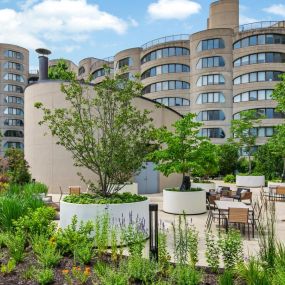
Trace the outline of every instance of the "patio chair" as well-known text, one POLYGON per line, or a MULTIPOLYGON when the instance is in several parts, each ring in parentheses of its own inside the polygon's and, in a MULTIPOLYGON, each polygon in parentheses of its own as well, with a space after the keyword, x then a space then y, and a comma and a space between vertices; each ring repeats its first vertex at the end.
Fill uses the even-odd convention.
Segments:
POLYGON ((276 191, 276 198, 279 200, 285 201, 285 187, 283 186, 277 186, 276 191))
POLYGON ((250 223, 249 216, 249 209, 247 208, 229 208, 228 215, 228 216, 225 215, 224 217, 226 226, 226 230, 228 233, 229 224, 237 224, 238 226, 243 225, 244 227, 244 232, 245 234, 245 229, 247 224, 248 232, 248 237, 250 240, 250 231, 249 227, 250 223))
POLYGON ((248 188, 237 188, 237 190, 235 194, 236 195, 232 195, 233 200, 237 200, 240 201, 241 197, 242 192, 243 193, 250 192, 250 189, 248 188))
POLYGON ((241 195, 239 201, 243 201, 247 200, 251 202, 248 203, 244 203, 247 204, 251 204, 252 202, 252 192, 244 192, 246 193, 241 193, 241 195))
POLYGON ((81 191, 81 187, 79 186, 71 186, 67 187, 69 188, 69 194, 72 195, 80 195, 81 191))
POLYGON ((217 194, 212 195, 208 196, 208 209, 209 209, 213 208, 215 211, 216 207, 215 202, 216 200, 220 200, 220 196, 217 194))

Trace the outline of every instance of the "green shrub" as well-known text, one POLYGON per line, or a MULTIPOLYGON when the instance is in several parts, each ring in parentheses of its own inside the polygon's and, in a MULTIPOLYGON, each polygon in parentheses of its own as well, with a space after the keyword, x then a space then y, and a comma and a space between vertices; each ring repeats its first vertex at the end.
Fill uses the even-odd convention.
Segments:
POLYGON ((58 265, 62 257, 56 247, 56 244, 52 241, 48 240, 46 236, 41 235, 39 236, 34 236, 32 242, 32 246, 33 250, 37 257, 38 261, 41 265, 42 267, 46 268, 50 268, 54 267, 58 265))
POLYGON ((214 271, 212 272, 217 272, 219 267, 219 263, 220 249, 218 243, 218 242, 215 237, 212 233, 207 232, 206 235, 206 254, 205 252, 207 262, 209 266, 214 271))
POLYGON ((28 183, 23 186, 23 191, 28 194, 36 194, 43 193, 47 194, 48 192, 48 187, 44 183, 36 182, 34 183, 28 183))
POLYGON ((55 210, 53 208, 44 206, 44 207, 37 208, 35 211, 29 210, 27 214, 21 217, 16 221, 14 223, 15 228, 22 231, 27 235, 33 236, 36 235, 45 235, 49 236, 52 235, 55 227, 54 223, 50 223, 54 220, 56 214, 55 210))
POLYGON ((54 273, 52 269, 48 268, 43 268, 45 269, 39 269, 36 274, 36 280, 40 285, 44 285, 51 284, 54 280, 54 273))
POLYGON ((7 247, 9 252, 9 256, 14 259, 16 263, 20 262, 23 260, 24 256, 25 246, 26 240, 24 236, 23 232, 19 232, 13 233, 15 232, 10 232, 6 234, 5 244, 7 247))
POLYGON ((202 274, 193 267, 192 267, 188 265, 177 265, 172 274, 172 279, 174 283, 174 284, 181 285, 199 285, 202 279, 202 274))
POLYGON ((231 270, 225 270, 223 274, 220 276, 219 277, 219 283, 217 284, 222 285, 232 285, 236 284, 234 282, 234 276, 231 270))
POLYGON ((219 245, 223 259, 225 267, 226 270, 231 269, 242 260, 243 260, 243 249, 241 236, 239 232, 235 230, 231 229, 230 228, 229 232, 221 236, 219 240, 219 245))
POLYGON ((236 178, 235 175, 231 174, 229 174, 225 176, 223 181, 226 183, 235 183, 236 182, 236 178))
POLYGON ((12 258, 8 260, 7 264, 1 264, 0 269, 0 271, 3 275, 8 274, 15 270, 16 266, 16 261, 12 258))

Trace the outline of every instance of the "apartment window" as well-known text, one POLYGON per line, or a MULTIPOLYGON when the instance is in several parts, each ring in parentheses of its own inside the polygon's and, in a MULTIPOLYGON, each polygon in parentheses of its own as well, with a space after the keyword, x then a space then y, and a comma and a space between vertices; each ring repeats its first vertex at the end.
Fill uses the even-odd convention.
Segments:
POLYGON ((151 84, 145 87, 142 92, 144 94, 161 91, 161 90, 165 91, 169 90, 182 89, 188 89, 190 88, 190 84, 188 82, 182 81, 177 81, 173 80, 171 81, 164 81, 151 84))
POLYGON ((209 39, 200 41, 197 47, 197 51, 201 51, 215 49, 225 48, 225 44, 223 39, 219 38, 215 38, 217 39, 209 39))
POLYGON ((23 83, 25 82, 25 80, 23 76, 18 74, 9 73, 5 73, 3 78, 6 80, 17 81, 23 83))
POLYGON ((5 57, 14 58, 21 60, 23 60, 24 57, 22 53, 11 50, 6 50, 4 53, 4 55, 5 57))
POLYGON ((7 119, 4 121, 4 125, 9 126, 24 126, 24 124, 23 120, 17 119, 7 119))
POLYGON ((99 77, 105 76, 105 70, 106 69, 103 68, 99 69, 93 72, 92 75, 92 79, 95 79, 99 77))
POLYGON ((4 137, 17 137, 21 138, 25 136, 24 135, 22 131, 14 130, 8 130, 4 132, 4 137))
POLYGON ((162 104, 166 106, 172 107, 175 106, 188 106, 190 105, 190 101, 187 99, 182 98, 178 97, 163 97, 165 98, 160 98, 154 99, 154 101, 162 104))
POLYGON ((269 44, 285 44, 285 35, 279 34, 259 34, 261 35, 256 35, 247 37, 240 40, 234 43, 233 47, 235 48, 233 49, 244 48, 250 46, 260 45, 269 44))
POLYGON ((20 116, 24 115, 24 113, 22 109, 19 108, 15 108, 9 107, 4 110, 4 114, 11 115, 20 115, 20 116))
POLYGON ((221 92, 211 92, 207 93, 203 93, 199 94, 199 95, 196 101, 197 104, 214 103, 223 103, 225 102, 225 98, 223 93, 221 92))
POLYGON ((133 61, 132 58, 128 57, 123 59, 122 59, 118 61, 117 66, 118 70, 119 69, 125 66, 131 66, 133 65, 133 61))
POLYGON ((204 75, 199 78, 197 82, 197 86, 214 85, 225 84, 225 80, 223 75, 219 74, 213 74, 209 75, 204 75))
POLYGON ((20 142, 15 142, 9 141, 4 144, 4 148, 13 148, 22 149, 24 148, 24 144, 20 142))
POLYGON ((220 67, 225 66, 225 62, 223 58, 224 57, 219 56, 215 56, 213 57, 208 57, 199 59, 199 60, 196 67, 199 69, 206 68, 220 67))
POLYGON ((247 83, 255 82, 270 81, 280 81, 279 75, 283 73, 285 73, 281 71, 262 71, 258 72, 254 72, 242 75, 234 79, 234 85, 242 84, 247 83))
MULTIPOLYGON (((254 109, 249 109, 256 112, 256 117, 258 118, 263 117, 266 119, 274 119, 285 118, 285 114, 276 111, 275 108, 258 108, 254 109)), ((233 114, 233 119, 240 119, 241 117, 241 112, 240 112, 233 114)))
POLYGON ((19 63, 13 62, 5 62, 4 64, 4 68, 7 69, 12 69, 20 71, 23 71, 24 69, 23 65, 19 63))
POLYGON ((223 111, 219 110, 208 110, 206 111, 202 111, 198 113, 197 117, 197 121, 206 121, 221 120, 225 120, 225 115, 223 111))
POLYGON ((79 76, 85 73, 85 69, 84 66, 81 66, 78 71, 78 74, 79 76))
POLYGON ((8 84, 4 86, 4 91, 7 92, 19 93, 23 93, 24 91, 23 92, 23 87, 15 85, 8 84))
POLYGON ((169 47, 167 48, 159 49, 151 52, 145 55, 141 60, 141 64, 143 64, 150 61, 166 57, 177 56, 183 56, 188 55, 190 54, 190 50, 186 48, 178 47, 169 47))
POLYGON ((203 137, 214 138, 225 138, 225 134, 222 128, 203 128, 199 130, 199 135, 203 137))
POLYGON ((5 103, 10 103, 23 105, 24 103, 24 102, 23 98, 14 96, 7 96, 5 99, 5 103))
POLYGON ((285 54, 283 53, 268 52, 266 53, 260 53, 252 54, 248 56, 241 57, 234 61, 234 66, 236 67, 246 65, 261 63, 274 63, 272 62, 279 63, 284 63, 285 61, 285 54))
POLYGON ((147 70, 142 74, 141 79, 145 79, 146 78, 155 76, 160 74, 175 73, 186 72, 190 72, 190 68, 188 65, 180 64, 166 64, 164 65, 153 67, 147 70))

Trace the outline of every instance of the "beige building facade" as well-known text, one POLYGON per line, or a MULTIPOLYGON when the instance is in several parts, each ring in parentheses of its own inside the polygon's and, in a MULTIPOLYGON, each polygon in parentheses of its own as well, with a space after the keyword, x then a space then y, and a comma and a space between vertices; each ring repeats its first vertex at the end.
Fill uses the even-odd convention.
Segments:
POLYGON ((170 107, 182 114, 190 112, 197 114, 197 120, 202 122, 201 135, 209 137, 214 143, 223 144, 231 135, 230 131, 231 119, 238 118, 240 110, 257 109, 258 112, 266 117, 256 129, 258 137, 257 144, 263 144, 273 133, 274 127, 283 121, 283 116, 275 111, 276 103, 271 98, 271 93, 279 79, 278 74, 285 72, 285 21, 273 22, 261 22, 239 26, 239 0, 220 0, 212 3, 210 7, 207 29, 190 35, 186 34, 164 37, 150 41, 138 48, 132 48, 118 52, 115 56, 104 59, 91 58, 82 60, 78 67, 78 76, 85 79, 91 74, 93 83, 100 83, 103 79, 105 74, 104 65, 108 66, 112 73, 118 73, 123 66, 127 67, 126 77, 132 78, 138 72, 144 85, 143 96, 170 107))
POLYGON ((2 136, 2 142, 0 148, 0 154, 3 155, 5 150, 10 147, 23 149, 24 145, 24 90, 28 80, 29 72, 29 52, 27 49, 14 45, 0 43, 0 129, 2 136))

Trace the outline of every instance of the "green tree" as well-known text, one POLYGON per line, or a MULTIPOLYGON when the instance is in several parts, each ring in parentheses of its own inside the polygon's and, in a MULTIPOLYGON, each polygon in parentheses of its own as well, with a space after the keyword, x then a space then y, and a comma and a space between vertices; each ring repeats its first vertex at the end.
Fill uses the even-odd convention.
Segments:
POLYGON ((284 73, 280 75, 280 77, 281 81, 277 84, 276 85, 274 90, 272 94, 272 98, 278 102, 278 105, 276 109, 281 112, 285 113, 285 73, 284 73))
POLYGON ((220 174, 223 175, 231 174, 235 174, 235 171, 237 168, 239 156, 239 151, 238 146, 234 143, 224 143, 226 144, 219 145, 219 162, 220 174))
POLYGON ((64 83, 61 88, 70 107, 66 108, 47 109, 40 103, 36 103, 35 107, 42 109, 43 113, 43 119, 39 124, 46 124, 49 128, 53 136, 57 137, 57 143, 65 148, 72 153, 74 160, 74 165, 80 167, 84 167, 88 169, 98 176, 98 183, 96 184, 92 181, 88 181, 79 173, 85 182, 92 185, 94 191, 104 196, 108 196, 120 190, 119 184, 123 184, 129 180, 135 172, 141 168, 149 148, 153 126, 147 110, 141 111, 136 108, 132 103, 134 98, 141 95, 142 85, 136 80, 130 80, 126 79, 122 76, 118 75, 112 78, 108 75, 99 85, 92 86, 80 83, 72 79, 70 83, 64 83))
POLYGON ((215 154, 215 152, 208 152, 210 144, 206 139, 199 136, 199 128, 202 124, 194 121, 195 115, 190 113, 183 118, 177 121, 173 124, 174 130, 173 132, 165 128, 157 129, 155 135, 156 141, 159 146, 158 149, 149 154, 148 158, 157 164, 156 169, 160 171, 165 175, 168 176, 173 173, 180 173, 183 175, 182 184, 179 190, 183 189, 184 176, 190 176, 193 171, 206 173, 204 167, 206 158, 211 161, 215 160, 210 156, 215 154), (208 150, 204 154, 203 150, 208 150))
POLYGON ((273 154, 280 156, 283 162, 282 181, 285 181, 285 126, 284 124, 282 125, 277 126, 276 131, 276 132, 273 137, 270 138, 268 142, 269 147, 273 154))
POLYGON ((279 177, 281 177, 283 164, 282 156, 279 153, 275 153, 271 148, 268 143, 265 144, 260 146, 254 156, 255 156, 255 160, 254 161, 256 162, 255 171, 259 173, 263 173, 268 181, 269 180, 279 177))
POLYGON ((56 65, 52 66, 49 67, 48 72, 48 78, 54 80, 63 80, 68 81, 76 79, 76 74, 72 71, 70 71, 67 63, 64 59, 60 59, 57 63, 56 65))
POLYGON ((258 117, 256 111, 252 110, 247 110, 249 111, 242 111, 240 114, 240 118, 238 119, 232 120, 231 131, 233 135, 236 140, 237 145, 241 148, 244 149, 247 154, 249 165, 249 175, 252 171, 252 163, 251 158, 253 154, 253 147, 254 147, 256 143, 257 133, 255 128, 255 125, 259 123, 262 117, 258 117))
POLYGON ((9 178, 9 182, 12 184, 22 184, 29 183, 31 179, 31 176, 29 172, 29 166, 27 162, 24 157, 24 153, 21 149, 10 148, 6 150, 5 155, 6 160, 7 158, 7 163, 8 165, 7 170, 9 178))

